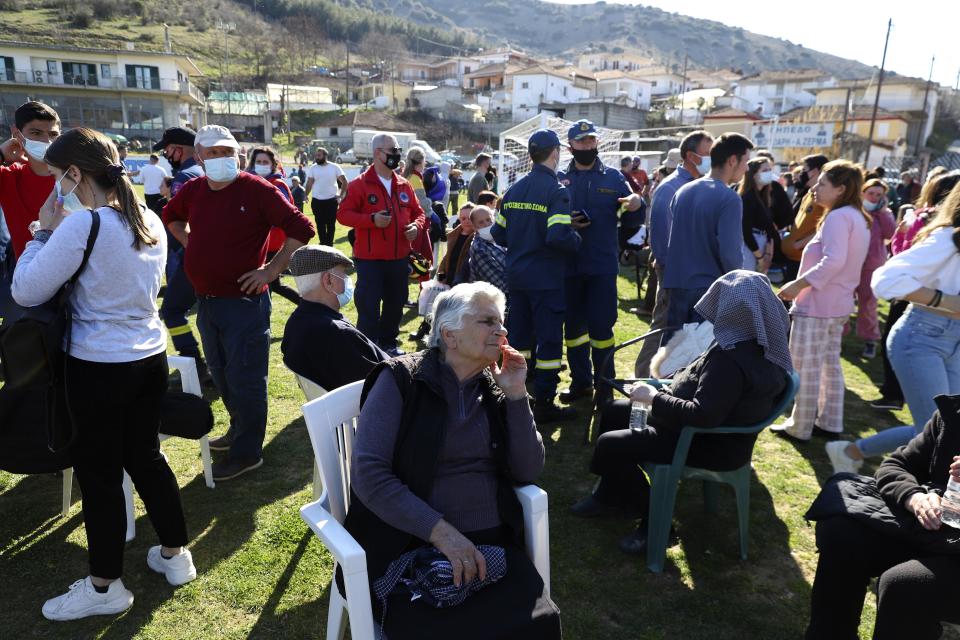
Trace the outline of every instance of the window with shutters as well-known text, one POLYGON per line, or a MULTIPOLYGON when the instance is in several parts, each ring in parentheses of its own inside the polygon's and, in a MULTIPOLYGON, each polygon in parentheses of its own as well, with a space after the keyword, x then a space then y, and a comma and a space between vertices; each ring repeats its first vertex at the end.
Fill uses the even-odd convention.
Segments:
POLYGON ((126 67, 126 85, 128 88, 147 89, 160 89, 159 71, 158 67, 141 65, 128 65, 126 67))

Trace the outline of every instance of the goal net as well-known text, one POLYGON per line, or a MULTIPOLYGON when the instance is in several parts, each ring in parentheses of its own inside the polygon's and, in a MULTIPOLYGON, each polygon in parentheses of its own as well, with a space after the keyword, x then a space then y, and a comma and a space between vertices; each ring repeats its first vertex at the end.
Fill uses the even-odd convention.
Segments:
MULTIPOLYGON (((566 144, 568 130, 575 122, 542 113, 501 133, 499 137, 499 149, 493 160, 493 165, 497 168, 498 178, 498 190, 501 195, 514 183, 529 172, 532 167, 527 148, 529 137, 539 129, 548 128, 556 132, 561 141, 560 169, 564 169, 572 157, 566 144)), ((620 160, 625 152, 620 151, 620 144, 624 131, 597 127, 599 157, 605 165, 618 169, 620 160)))

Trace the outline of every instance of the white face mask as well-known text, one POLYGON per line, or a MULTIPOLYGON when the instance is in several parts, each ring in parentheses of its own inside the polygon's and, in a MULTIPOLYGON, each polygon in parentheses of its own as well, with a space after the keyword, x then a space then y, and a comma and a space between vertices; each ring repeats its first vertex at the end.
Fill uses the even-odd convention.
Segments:
POLYGON ((864 199, 863 204, 863 208, 868 212, 872 212, 878 209, 881 203, 879 202, 874 203, 864 199))
POLYGON ((492 225, 477 229, 478 235, 485 240, 490 242, 494 242, 492 235, 492 225))
POLYGON ((702 176, 706 176, 710 173, 712 166, 711 159, 709 155, 705 155, 707 156, 702 156, 700 161, 696 168, 698 173, 702 176))
POLYGON ((271 165, 254 164, 254 170, 256 174, 262 177, 265 177, 273 173, 271 165))
POLYGON ((35 160, 42 161, 45 155, 45 154, 51 143, 50 142, 36 141, 24 137, 23 145, 28 155, 35 160))
POLYGON ((771 184, 774 178, 773 171, 771 170, 765 170, 757 173, 756 176, 757 183, 761 186, 765 186, 771 184))
POLYGON ((208 178, 216 182, 229 182, 233 180, 237 177, 239 172, 238 165, 238 161, 236 157, 223 157, 204 160, 204 170, 208 178))
POLYGON ((77 183, 69 193, 63 195, 61 183, 63 179, 67 177, 65 173, 55 184, 58 202, 60 203, 64 211, 70 213, 78 211, 82 211, 87 209, 79 199, 75 192, 79 185, 77 183))

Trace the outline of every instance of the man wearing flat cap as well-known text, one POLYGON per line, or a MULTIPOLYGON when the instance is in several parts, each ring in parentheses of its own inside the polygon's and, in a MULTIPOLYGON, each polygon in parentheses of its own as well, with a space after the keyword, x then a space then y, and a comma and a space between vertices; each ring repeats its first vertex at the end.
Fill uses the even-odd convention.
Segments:
POLYGON ((198 131, 193 145, 206 176, 186 183, 164 208, 164 223, 185 248, 184 266, 199 300, 198 325, 210 372, 230 415, 229 432, 210 441, 210 449, 230 452, 227 460, 213 464, 214 480, 229 480, 262 465, 262 449, 265 436, 268 404, 267 385, 269 362, 271 301, 267 286, 286 268, 292 253, 315 235, 313 224, 274 185, 253 173, 239 171, 238 143, 227 128, 209 124, 198 131), (267 262, 267 240, 273 226, 282 229, 287 237, 279 251, 267 262))
POLYGON ((285 365, 297 374, 310 380, 329 391, 364 378, 380 362, 389 358, 385 352, 347 320, 339 311, 352 300, 353 284, 346 270, 354 267, 352 260, 335 248, 323 245, 309 245, 300 248, 292 255, 289 267, 301 296, 301 302, 289 318, 285 327, 281 349, 285 365))
POLYGON ((542 129, 535 132, 528 141, 528 149, 533 166, 530 172, 515 183, 504 195, 491 233, 497 244, 507 248, 506 266, 510 314, 507 320, 510 343, 529 360, 534 361, 535 419, 537 423, 546 423, 574 417, 574 410, 557 406, 555 400, 562 355, 562 335, 565 309, 564 280, 567 258, 578 250, 582 238, 571 225, 571 204, 569 191, 558 182, 556 173, 560 156, 560 139, 553 130, 542 129))

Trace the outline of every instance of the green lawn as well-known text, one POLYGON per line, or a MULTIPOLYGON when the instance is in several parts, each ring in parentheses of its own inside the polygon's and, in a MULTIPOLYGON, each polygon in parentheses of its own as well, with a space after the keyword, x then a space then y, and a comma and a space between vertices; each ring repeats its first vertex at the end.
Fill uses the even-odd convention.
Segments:
MULTIPOLYGON (((272 323, 269 423, 262 469, 212 490, 204 486, 197 446, 193 441, 170 440, 162 445, 179 480, 199 579, 176 590, 145 566, 145 553, 157 541, 138 499, 138 536, 127 548, 124 581, 137 597, 133 608, 122 616, 63 623, 48 622, 39 614, 42 603, 88 572, 78 487, 69 517, 59 516, 61 481, 59 476, 14 476, 0 472, 0 599, 7 613, 1 638, 323 638, 332 559, 299 518, 298 508, 311 500, 312 454, 299 409, 303 400, 292 375, 282 365, 279 341, 293 305, 276 297, 272 323)), ((552 593, 562 612, 567 639, 652 639, 799 638, 805 626, 816 557, 813 530, 802 517, 830 470, 821 440, 796 447, 765 432, 759 439, 754 456, 756 475, 752 493, 749 561, 739 561, 733 493, 723 492, 719 517, 705 515, 697 482, 681 486, 676 519, 681 543, 669 550, 666 570, 661 576, 648 573, 642 560, 619 553, 615 542, 632 527, 628 520, 584 521, 569 517, 567 507, 591 488, 594 478, 586 470, 591 448, 582 443, 587 411, 582 404, 578 419, 547 431, 547 463, 541 482, 551 498, 552 593)), ((848 337, 844 343, 844 371, 847 379, 846 420, 848 435, 862 435, 909 418, 906 412, 893 413, 870 410, 866 401, 876 398, 881 362, 860 359, 861 342, 848 337)), ((632 267, 620 276, 621 316, 615 332, 618 342, 643 333, 647 325, 626 311, 636 303, 632 267)), ((870 595, 860 635, 869 638, 875 601, 870 595)), ((635 351, 627 350, 617 362, 621 375, 631 371, 635 351)), ((221 402, 215 402, 216 434, 224 432, 227 419, 221 402)), ((401 334, 416 329, 417 317, 408 311, 401 334)), ((338 229, 338 245, 346 250, 346 229, 338 229)), ((349 306, 345 314, 355 321, 355 307, 349 306)))

